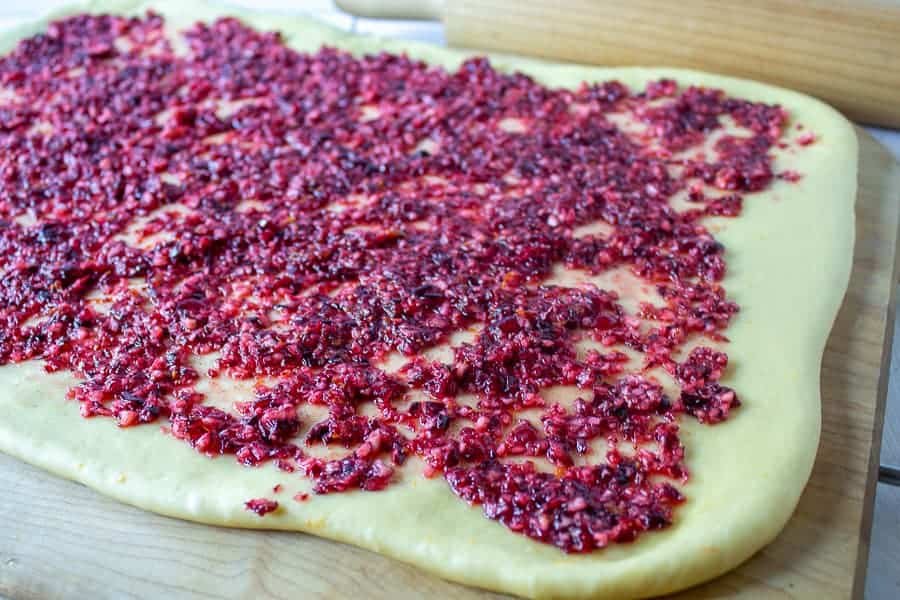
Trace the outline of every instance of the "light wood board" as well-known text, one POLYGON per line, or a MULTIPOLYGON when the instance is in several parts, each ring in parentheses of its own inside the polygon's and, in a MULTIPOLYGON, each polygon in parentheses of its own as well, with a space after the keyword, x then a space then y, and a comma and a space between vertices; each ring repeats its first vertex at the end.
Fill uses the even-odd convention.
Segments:
POLYGON ((801 91, 827 101, 858 122, 900 128, 900 104, 895 99, 900 80, 900 0, 756 0, 752 2, 720 0, 628 0, 424 0, 335 0, 336 4, 352 14, 369 17, 443 20, 449 45, 605 66, 676 66, 758 80, 801 91))
MULTIPOLYGON (((134 598, 372 598, 376 599, 421 598, 474 599, 500 596, 449 583, 377 554, 302 534, 248 531, 210 527, 158 516, 112 501, 80 485, 55 477, 0 453, 0 595, 19 600, 134 598)), ((843 598, 861 595, 868 548, 890 352, 896 270, 897 227, 900 214, 900 170, 889 152, 860 130, 860 188, 857 206, 857 241, 849 291, 828 343, 822 369, 823 435, 812 478, 790 523, 777 540, 737 570, 680 596, 694 598, 744 597, 749 598, 843 598)))
MULTIPOLYGON (((611 66, 678 66, 768 82, 816 96, 834 106, 856 121, 900 128, 900 104, 895 100, 900 78, 900 2, 896 0, 756 0, 752 2, 712 0, 630 0, 626 2, 608 0, 445 0, 443 17, 449 45, 549 58, 554 60, 611 66)), ((406 0, 406 4, 420 4, 422 0, 406 0)))

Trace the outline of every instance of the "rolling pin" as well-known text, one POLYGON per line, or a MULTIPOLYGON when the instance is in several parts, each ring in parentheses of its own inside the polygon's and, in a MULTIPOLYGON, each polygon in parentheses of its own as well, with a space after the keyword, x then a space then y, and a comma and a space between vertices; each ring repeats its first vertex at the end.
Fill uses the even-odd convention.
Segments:
POLYGON ((822 99, 861 123, 900 128, 900 0, 679 0, 675 2, 662 0, 415 0, 335 0, 339 7, 358 16, 442 20, 449 45, 467 48, 507 52, 573 62, 611 66, 670 66, 691 68, 763 81, 801 91, 822 99))

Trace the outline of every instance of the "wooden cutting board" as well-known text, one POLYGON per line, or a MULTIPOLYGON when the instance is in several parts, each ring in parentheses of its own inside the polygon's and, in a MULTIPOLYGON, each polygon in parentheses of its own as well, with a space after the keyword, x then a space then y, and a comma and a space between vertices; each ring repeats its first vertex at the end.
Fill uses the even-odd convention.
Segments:
MULTIPOLYGON (((83 486, 55 477, 0 453, 0 595, 16 600, 138 598, 244 598, 251 600, 274 598, 413 598, 482 599, 500 596, 443 581, 406 565, 354 547, 301 534, 215 528, 154 515, 108 499, 83 486)), ((841 598, 862 596, 886 391, 894 307, 898 221, 900 214, 900 169, 888 151, 860 129, 861 155, 856 249, 849 290, 828 343, 822 368, 823 418, 822 439, 813 474, 793 518, 777 540, 737 570, 680 597, 811 598, 841 598)))
POLYGON ((447 41, 451 46, 549 58, 554 60, 611 66, 678 66, 763 81, 810 94, 828 102, 857 122, 900 128, 900 104, 895 97, 900 86, 900 0, 677 0, 486 0, 334 0, 342 9, 361 16, 442 20, 447 41))

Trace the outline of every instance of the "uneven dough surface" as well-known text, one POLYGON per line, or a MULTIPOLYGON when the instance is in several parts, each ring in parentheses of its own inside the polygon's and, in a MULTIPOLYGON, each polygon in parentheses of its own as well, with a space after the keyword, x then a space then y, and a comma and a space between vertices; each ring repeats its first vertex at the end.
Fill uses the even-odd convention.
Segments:
MULTIPOLYGON (((284 501, 282 509, 261 519, 243 508, 246 499, 270 495, 273 485, 290 481, 287 499, 307 482, 270 468, 239 468, 229 456, 210 460, 152 426, 120 431, 110 419, 82 419, 75 403, 64 401, 64 392, 74 380, 66 375, 47 375, 37 363, 0 366, 0 449, 65 477, 75 479, 124 502, 167 515, 218 525, 300 530, 362 546, 400 559, 455 581, 531 597, 643 597, 669 592, 709 579, 739 564, 775 537, 790 516, 812 469, 820 428, 819 369, 825 342, 847 284, 852 257, 857 145, 852 126, 832 109, 809 97, 761 84, 675 69, 609 69, 560 65, 496 56, 492 63, 500 70, 520 70, 551 86, 576 86, 583 81, 618 79, 634 89, 660 77, 723 89, 732 96, 779 104, 817 136, 817 142, 800 152, 778 154, 777 170, 791 169, 804 175, 797 183, 776 182, 746 203, 741 217, 724 225, 716 238, 725 244, 728 274, 722 284, 742 309, 728 329, 730 368, 724 382, 740 391, 744 404, 731 420, 711 428, 683 419, 679 425, 692 475, 687 487, 688 502, 678 508, 672 528, 586 555, 570 555, 513 533, 455 497, 442 479, 409 478, 378 493, 358 492, 315 497, 304 503, 284 501)), ((150 5, 178 27, 230 13, 257 29, 278 29, 295 50, 315 50, 324 43, 359 53, 379 50, 406 51, 412 56, 453 68, 467 55, 435 47, 352 36, 294 17, 266 17, 194 3, 167 1, 157 2, 100 1, 69 8, 65 14, 84 12, 143 13, 150 5)), ((19 39, 44 29, 46 21, 3 34, 0 51, 7 52, 19 39)), ((225 402, 247 390, 243 388, 210 390, 225 402)))

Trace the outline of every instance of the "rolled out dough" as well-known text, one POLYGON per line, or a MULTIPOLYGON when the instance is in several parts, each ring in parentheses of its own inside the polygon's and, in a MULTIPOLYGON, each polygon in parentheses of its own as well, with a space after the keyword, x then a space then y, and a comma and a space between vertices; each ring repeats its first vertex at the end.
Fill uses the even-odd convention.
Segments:
MULTIPOLYGON (((672 528, 586 555, 569 555, 511 532, 454 496, 442 478, 409 477, 382 492, 334 494, 301 502, 282 501, 283 509, 261 518, 243 508, 246 499, 270 495, 275 483, 284 483, 292 495, 309 484, 270 467, 242 468, 229 457, 211 460, 152 426, 119 430, 111 419, 82 419, 63 393, 75 380, 66 374, 46 375, 38 363, 0 366, 0 450, 138 507, 179 518, 223 526, 299 530, 361 546, 402 560, 454 581, 530 597, 607 598, 645 597, 674 591, 717 576, 744 561, 778 534, 792 513, 810 473, 817 448, 820 425, 819 369, 824 345, 848 282, 853 247, 857 144, 852 126, 830 107, 804 95, 757 83, 686 70, 647 68, 593 68, 498 56, 491 58, 499 70, 521 70, 550 86, 577 86, 580 82, 617 79, 634 88, 664 76, 688 84, 719 87, 732 96, 784 105, 793 119, 815 133, 819 141, 800 152, 778 154, 776 167, 804 174, 798 183, 779 182, 745 201, 744 213, 716 236, 727 248, 728 275, 723 285, 742 308, 727 331, 731 366, 725 382, 740 392, 744 404, 729 421, 711 428, 683 419, 681 427, 692 477, 686 489, 689 501, 677 509, 672 528)), ((426 45, 353 36, 300 18, 246 13, 187 0, 100 0, 70 7, 50 18, 82 12, 142 13, 151 7, 177 26, 233 14, 255 28, 280 30, 291 48, 310 51, 326 43, 358 54, 380 50, 399 52, 452 68, 466 57, 465 53, 426 45)), ((45 29, 48 19, 0 35, 0 51, 7 52, 17 40, 45 29)), ((227 399, 243 392, 224 383, 217 393, 227 399)))

